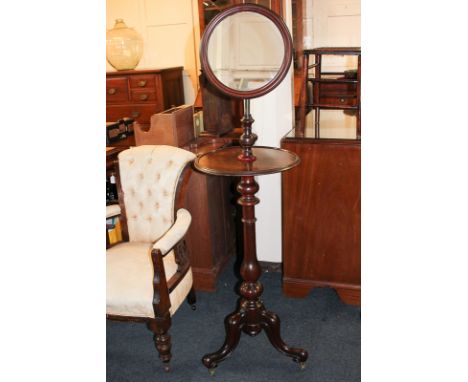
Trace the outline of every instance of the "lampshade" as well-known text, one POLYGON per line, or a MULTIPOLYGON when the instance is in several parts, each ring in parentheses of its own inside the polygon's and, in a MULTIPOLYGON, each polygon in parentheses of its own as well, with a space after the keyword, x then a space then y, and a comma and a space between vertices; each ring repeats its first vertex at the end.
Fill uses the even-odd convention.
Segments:
POLYGON ((107 31, 106 36, 106 57, 108 62, 117 70, 126 70, 133 69, 138 65, 143 53, 143 41, 141 36, 133 28, 129 28, 122 19, 117 19, 115 22, 114 28, 107 31))

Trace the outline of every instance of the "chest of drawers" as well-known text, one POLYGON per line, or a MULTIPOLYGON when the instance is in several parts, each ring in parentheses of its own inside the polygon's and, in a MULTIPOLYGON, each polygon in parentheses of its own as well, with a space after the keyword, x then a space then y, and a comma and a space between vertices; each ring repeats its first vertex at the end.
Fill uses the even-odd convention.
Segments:
POLYGON ((106 121, 116 121, 125 117, 131 117, 144 127, 150 126, 150 117, 154 114, 170 108, 184 104, 184 99, 182 73, 183 67, 175 67, 171 68, 150 70, 135 70, 111 72, 106 72, 106 121))

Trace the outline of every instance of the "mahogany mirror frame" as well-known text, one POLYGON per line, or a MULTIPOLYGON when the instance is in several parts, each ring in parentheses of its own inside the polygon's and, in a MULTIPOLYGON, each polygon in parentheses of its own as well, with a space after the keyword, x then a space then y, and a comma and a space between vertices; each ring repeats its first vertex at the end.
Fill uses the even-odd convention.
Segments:
POLYGON ((224 94, 235 98, 248 99, 259 97, 268 93, 278 86, 282 81, 286 75, 290 67, 292 59, 293 44, 288 28, 281 17, 268 8, 255 4, 238 4, 228 8, 214 17, 205 29, 201 42, 200 49, 200 59, 203 72, 209 81, 220 91, 224 94), (283 61, 279 69, 274 78, 259 88, 245 91, 237 90, 229 87, 222 83, 216 76, 211 68, 208 57, 208 46, 211 36, 218 25, 225 19, 232 15, 242 12, 253 12, 264 16, 275 24, 281 35, 283 41, 284 49, 283 61))

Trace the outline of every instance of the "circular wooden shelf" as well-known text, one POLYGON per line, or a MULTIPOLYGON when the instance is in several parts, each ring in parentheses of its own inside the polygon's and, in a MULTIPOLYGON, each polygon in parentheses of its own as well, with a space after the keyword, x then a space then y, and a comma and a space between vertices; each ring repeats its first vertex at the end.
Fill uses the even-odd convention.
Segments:
POLYGON ((300 162, 299 156, 289 151, 280 148, 253 146, 253 154, 257 159, 253 162, 241 162, 237 157, 243 152, 241 147, 236 146, 234 147, 227 147, 206 153, 196 158, 194 163, 195 167, 202 172, 214 175, 227 176, 251 176, 278 173, 296 167, 300 162))

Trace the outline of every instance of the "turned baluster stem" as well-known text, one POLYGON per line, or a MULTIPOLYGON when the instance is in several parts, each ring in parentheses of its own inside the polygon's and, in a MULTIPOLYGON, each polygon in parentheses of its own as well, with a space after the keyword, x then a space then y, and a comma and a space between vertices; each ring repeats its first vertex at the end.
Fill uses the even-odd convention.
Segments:
POLYGON ((239 290, 242 297, 240 303, 240 310, 245 319, 244 324, 242 327, 243 331, 252 336, 257 335, 261 330, 261 323, 260 314, 263 306, 259 298, 263 291, 263 286, 258 280, 261 274, 261 268, 256 256, 255 205, 259 203, 259 199, 254 194, 260 189, 253 176, 243 176, 238 186, 238 190, 241 196, 237 202, 242 206, 243 214, 242 218, 244 237, 244 256, 240 271, 243 280, 239 290))
POLYGON ((241 195, 238 202, 242 207, 242 217, 244 237, 244 257, 241 269, 241 274, 244 281, 249 283, 257 281, 260 275, 260 267, 256 255, 256 241, 255 224, 256 220, 255 215, 255 205, 259 203, 259 199, 253 195, 260 189, 253 176, 243 176, 237 188, 241 195))
POLYGON ((244 103, 244 115, 241 120, 241 124, 243 129, 243 133, 240 138, 239 142, 242 149, 242 153, 238 157, 238 159, 244 162, 253 162, 257 158, 253 155, 252 148, 258 138, 256 134, 252 132, 252 125, 254 121, 250 113, 250 100, 245 98, 244 103))

